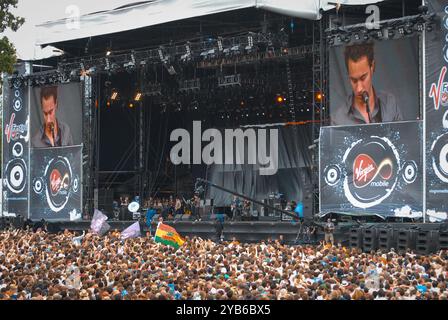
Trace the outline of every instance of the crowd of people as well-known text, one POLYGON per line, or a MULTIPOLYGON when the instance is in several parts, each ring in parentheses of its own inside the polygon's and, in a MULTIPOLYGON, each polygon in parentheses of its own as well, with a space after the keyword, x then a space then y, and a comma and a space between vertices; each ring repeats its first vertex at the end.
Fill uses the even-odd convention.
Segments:
POLYGON ((168 300, 414 300, 446 300, 448 271, 447 252, 443 251, 427 256, 416 255, 411 252, 399 253, 394 251, 363 253, 357 249, 323 243, 313 246, 289 246, 279 239, 249 244, 234 241, 218 243, 195 237, 186 239, 185 244, 177 250, 154 241, 150 235, 121 241, 118 230, 112 231, 101 237, 89 232, 81 235, 66 230, 57 234, 49 234, 39 228, 35 233, 31 230, 13 229, 0 231, 0 300, 168 300))

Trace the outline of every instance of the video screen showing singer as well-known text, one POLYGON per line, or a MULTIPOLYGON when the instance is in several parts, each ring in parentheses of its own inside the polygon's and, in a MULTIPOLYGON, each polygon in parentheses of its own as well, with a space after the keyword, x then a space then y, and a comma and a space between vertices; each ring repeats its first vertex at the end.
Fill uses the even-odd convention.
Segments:
POLYGON ((352 93, 346 97, 346 102, 336 110, 331 119, 331 124, 335 126, 340 125, 350 125, 376 123, 399 121, 403 120, 401 112, 394 95, 388 92, 376 90, 373 85, 373 77, 375 73, 375 68, 374 47, 373 43, 364 43, 345 47, 344 55, 348 78, 352 89, 352 93))
POLYGON ((69 125, 57 119, 58 103, 58 86, 53 86, 49 87, 42 87, 40 94, 41 109, 43 117, 43 125, 36 134, 32 137, 32 146, 37 148, 56 147, 68 146, 73 145, 73 140, 69 125))

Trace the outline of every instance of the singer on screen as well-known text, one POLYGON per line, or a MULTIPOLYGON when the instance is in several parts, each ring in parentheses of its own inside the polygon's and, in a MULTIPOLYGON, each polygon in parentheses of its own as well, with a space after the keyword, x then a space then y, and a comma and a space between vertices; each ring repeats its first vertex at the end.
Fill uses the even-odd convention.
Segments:
POLYGON ((58 108, 58 86, 52 86, 50 87, 42 87, 40 95, 41 107, 43 118, 43 125, 37 133, 33 137, 32 142, 32 146, 37 148, 54 147, 59 147, 73 145, 73 140, 69 126, 65 123, 57 119, 56 115, 58 108))
POLYGON ((351 125, 399 121, 403 119, 395 97, 390 93, 375 90, 373 83, 373 78, 375 71, 374 46, 373 43, 366 43, 347 46, 344 51, 345 61, 352 92, 347 98, 345 104, 336 111, 331 120, 332 125, 351 125))

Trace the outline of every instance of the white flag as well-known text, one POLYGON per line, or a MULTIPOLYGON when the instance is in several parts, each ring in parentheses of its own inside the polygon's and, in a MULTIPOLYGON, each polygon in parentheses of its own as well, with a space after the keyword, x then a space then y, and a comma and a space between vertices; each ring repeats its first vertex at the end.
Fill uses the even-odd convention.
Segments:
POLYGON ((135 238, 140 236, 141 234, 140 230, 140 226, 139 222, 136 222, 130 226, 121 233, 121 239, 124 240, 130 238, 135 238))
POLYGON ((93 232, 94 233, 99 234, 103 225, 106 221, 109 218, 100 211, 96 209, 95 210, 94 215, 91 222, 91 229, 93 232))

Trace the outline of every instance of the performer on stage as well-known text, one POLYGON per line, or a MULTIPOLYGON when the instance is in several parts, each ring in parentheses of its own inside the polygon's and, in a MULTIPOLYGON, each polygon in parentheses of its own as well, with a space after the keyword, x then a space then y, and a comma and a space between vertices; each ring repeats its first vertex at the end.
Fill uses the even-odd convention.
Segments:
POLYGON ((231 206, 232 216, 232 220, 235 221, 241 216, 241 201, 237 196, 233 196, 233 198, 231 206))
POLYGON ((333 246, 334 242, 334 237, 333 233, 335 228, 334 224, 330 218, 326 222, 324 230, 325 234, 325 242, 330 242, 333 246))
POLYGON ((175 215, 183 215, 183 211, 182 200, 181 201, 180 197, 176 197, 174 211, 175 209, 175 215))
POLYGON ((56 115, 58 108, 58 86, 52 86, 50 87, 43 87, 40 94, 41 104, 41 109, 43 116, 43 125, 37 133, 32 137, 32 146, 36 148, 57 147, 73 145, 73 140, 69 126, 65 123, 57 119, 56 115))
POLYGON ((375 70, 374 47, 373 43, 366 43, 347 46, 344 53, 346 66, 350 83, 352 88, 352 93, 346 99, 346 103, 338 109, 332 117, 331 121, 332 125, 342 125, 361 124, 376 123, 398 121, 402 120, 402 115, 397 103, 396 98, 390 93, 375 90, 373 86, 373 77, 375 70))
POLYGON ((201 218, 199 210, 200 208, 200 196, 197 194, 195 194, 192 200, 192 212, 195 217, 195 221, 201 221, 201 218))
POLYGON ((250 217, 251 211, 250 213, 251 209, 251 202, 247 200, 244 200, 243 204, 242 215, 242 216, 246 218, 250 217))

